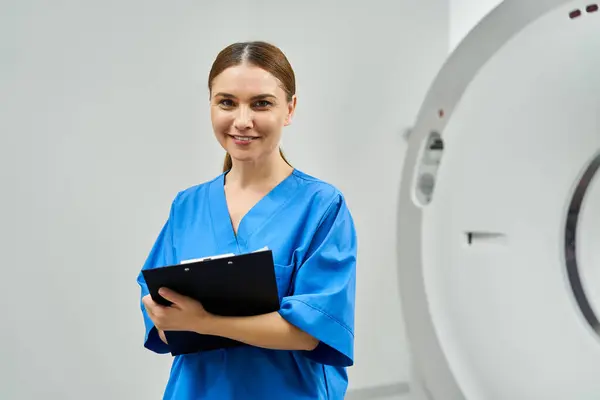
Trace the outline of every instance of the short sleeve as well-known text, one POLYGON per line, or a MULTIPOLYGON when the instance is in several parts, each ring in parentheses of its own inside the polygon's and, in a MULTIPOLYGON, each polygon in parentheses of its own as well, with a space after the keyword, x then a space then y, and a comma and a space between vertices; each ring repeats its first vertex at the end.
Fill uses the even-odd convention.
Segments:
POLYGON ((354 330, 357 240, 354 222, 342 195, 338 194, 325 213, 312 239, 304 260, 297 270, 293 283, 293 288, 290 295, 283 298, 279 313, 287 321, 320 341, 316 349, 305 352, 306 356, 321 364, 346 367, 354 364, 354 330))
MULTIPOLYGON (((174 204, 172 204, 169 217, 164 224, 145 261, 142 270, 151 269, 173 264, 175 263, 175 253, 173 243, 173 224, 174 204)), ((165 354, 169 352, 168 346, 160 338, 157 330, 149 316, 141 300, 145 296, 150 294, 142 272, 140 271, 137 281, 141 289, 140 301, 140 305, 145 328, 144 347, 156 353, 165 354)))

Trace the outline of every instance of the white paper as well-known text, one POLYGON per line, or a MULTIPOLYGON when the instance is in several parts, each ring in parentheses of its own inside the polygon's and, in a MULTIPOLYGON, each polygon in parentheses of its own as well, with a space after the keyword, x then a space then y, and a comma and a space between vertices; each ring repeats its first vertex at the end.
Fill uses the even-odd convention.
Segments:
POLYGON ((266 246, 262 248, 253 252, 254 253, 263 251, 267 251, 269 250, 268 246, 266 246))
POLYGON ((235 254, 231 253, 227 253, 229 254, 224 254, 194 259, 184 260, 179 264, 185 264, 203 261, 209 260, 222 258, 235 256, 235 254))
MULTIPOLYGON (((228 254, 224 254, 211 256, 200 258, 184 260, 179 264, 185 264, 216 259, 235 256, 235 254, 231 253, 226 253, 228 254)), ((264 251, 268 251, 269 250, 268 246, 263 247, 263 248, 253 251, 253 253, 264 251)))

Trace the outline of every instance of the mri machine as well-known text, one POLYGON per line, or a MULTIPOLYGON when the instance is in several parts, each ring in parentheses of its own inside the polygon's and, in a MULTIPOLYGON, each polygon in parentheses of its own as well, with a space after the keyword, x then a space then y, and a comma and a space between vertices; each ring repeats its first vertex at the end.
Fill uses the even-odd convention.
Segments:
POLYGON ((600 15, 596 1, 516 0, 503 2, 475 27, 448 59, 430 89, 409 136, 400 194, 398 229, 399 280, 414 374, 411 388, 425 400, 600 400, 600 158, 600 15))

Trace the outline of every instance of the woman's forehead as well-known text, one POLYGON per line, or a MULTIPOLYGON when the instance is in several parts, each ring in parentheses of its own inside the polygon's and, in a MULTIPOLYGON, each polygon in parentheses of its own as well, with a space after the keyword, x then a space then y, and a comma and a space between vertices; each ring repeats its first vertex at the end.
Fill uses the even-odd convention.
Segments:
POLYGON ((270 73, 258 67, 243 65, 232 67, 225 70, 214 79, 212 90, 214 94, 221 93, 225 93, 233 95, 237 97, 254 96, 260 94, 270 94, 278 96, 283 94, 279 81, 270 73))

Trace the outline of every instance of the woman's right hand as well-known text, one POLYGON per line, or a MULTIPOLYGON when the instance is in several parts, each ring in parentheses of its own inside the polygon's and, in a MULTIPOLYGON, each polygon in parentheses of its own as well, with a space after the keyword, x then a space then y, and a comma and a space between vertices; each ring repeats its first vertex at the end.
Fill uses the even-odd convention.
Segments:
POLYGON ((164 331, 160 330, 158 330, 158 333, 161 340, 166 344, 168 344, 164 331))

